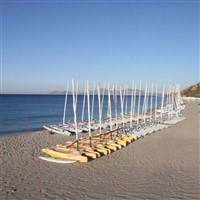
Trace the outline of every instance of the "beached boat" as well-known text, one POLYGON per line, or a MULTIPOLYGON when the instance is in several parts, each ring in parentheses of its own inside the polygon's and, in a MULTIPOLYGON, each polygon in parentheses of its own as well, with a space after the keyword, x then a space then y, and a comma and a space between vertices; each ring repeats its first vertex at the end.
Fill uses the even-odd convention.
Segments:
POLYGON ((71 163, 69 164, 74 163, 78 161, 66 159, 56 158, 49 157, 43 156, 39 156, 40 159, 50 162, 60 163, 67 164, 71 163))
MULTIPOLYGON (((45 126, 45 128, 57 131, 62 131, 67 134, 71 132, 75 133, 77 139, 73 142, 68 142, 67 145, 57 145, 54 150, 48 149, 44 149, 41 151, 51 157, 42 157, 41 159, 54 162, 64 162, 68 163, 76 161, 77 162, 86 162, 90 159, 95 159, 121 149, 136 140, 144 137, 164 128, 166 128, 185 119, 181 115, 181 110, 185 108, 183 107, 180 98, 180 94, 177 85, 177 90, 170 86, 167 94, 165 94, 165 86, 164 84, 162 95, 162 101, 160 107, 158 108, 157 98, 158 89, 157 85, 153 84, 149 85, 146 83, 143 102, 141 102, 141 81, 139 88, 138 104, 136 113, 136 91, 137 87, 135 82, 132 83, 131 100, 131 108, 129 113, 128 110, 128 86, 124 87, 125 88, 120 87, 120 100, 121 110, 119 114, 117 111, 117 86, 113 85, 112 88, 112 96, 111 93, 111 86, 109 82, 107 85, 107 113, 106 118, 102 118, 103 103, 105 88, 101 97, 100 92, 100 83, 97 88, 98 96, 98 112, 99 116, 98 120, 93 119, 94 105, 95 83, 92 98, 92 112, 91 110, 90 97, 89 82, 87 81, 85 85, 85 91, 83 100, 82 117, 82 121, 80 124, 77 120, 77 105, 78 83, 75 88, 74 82, 72 79, 72 88, 74 121, 73 124, 65 123, 65 118, 63 117, 63 125, 45 126), (87 98, 88 117, 87 122, 83 119, 86 100, 87 98), (79 133, 84 132, 82 131, 88 132, 88 137, 84 139, 79 139, 79 133), (155 97, 154 114, 153 111, 153 96, 154 86, 155 88, 155 97), (114 116, 112 113, 112 102, 114 102, 114 116), (92 135, 93 130, 97 131, 96 135, 92 135), (163 103, 166 95, 167 99, 165 104, 163 103), (113 101, 110 101, 112 97, 113 101), (150 100, 150 106, 148 105, 150 100)), ((63 112, 66 113, 66 105, 63 112)), ((64 101, 67 102, 67 96, 64 101)))
POLYGON ((61 129, 62 128, 53 127, 49 126, 51 127, 45 126, 42 127, 52 133, 62 134, 63 135, 70 136, 71 134, 72 133, 67 130, 61 129))
POLYGON ((88 158, 84 156, 78 155, 74 153, 65 153, 59 152, 49 149, 42 149, 42 152, 46 154, 47 154, 53 158, 58 158, 72 160, 79 162, 87 162, 88 160, 88 158))

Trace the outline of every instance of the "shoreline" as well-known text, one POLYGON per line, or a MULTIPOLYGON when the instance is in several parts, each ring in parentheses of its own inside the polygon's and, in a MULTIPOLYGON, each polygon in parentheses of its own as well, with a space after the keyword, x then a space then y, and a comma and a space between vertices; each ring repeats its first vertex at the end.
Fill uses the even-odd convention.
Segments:
POLYGON ((4 137, 9 137, 21 135, 32 134, 34 134, 36 132, 41 132, 46 131, 41 128, 41 130, 28 131, 22 132, 18 132, 7 134, 2 134, 0 135, 0 139, 4 137))
POLYGON ((64 144, 67 140, 66 136, 55 134, 50 134, 45 131, 37 131, 20 134, 4 135, 0 137, 1 170, 0 196, 4 199, 96 199, 188 199, 200 197, 199 186, 199 168, 200 164, 199 159, 199 123, 198 102, 186 102, 186 108, 183 112, 186 119, 179 123, 161 131, 152 134, 131 144, 126 147, 107 156, 104 156, 84 164, 79 163, 67 164, 50 163, 39 159, 38 156, 42 155, 41 148, 51 147, 59 143, 64 144))
MULTIPOLYGON (((5 97, 3 104, 4 104, 2 112, 2 125, 3 127, 0 134, 0 138, 3 135, 18 134, 37 131, 38 130, 42 130, 44 125, 62 124, 63 120, 64 98, 58 97, 54 95, 51 99, 51 97, 17 97, 19 96, 13 97, 5 97), (19 98, 23 98, 26 104, 22 104, 20 102, 19 98), (47 101, 50 104, 47 106, 45 106, 47 101), (36 107, 38 111, 34 111, 34 107, 36 107), (55 105, 54 102, 58 102, 55 105), (25 105, 28 107, 26 109, 25 105), (38 99, 40 102, 39 104, 38 99)), ((66 122, 71 121, 69 122, 73 123, 73 111, 70 98, 67 105, 66 122)), ((78 107, 79 112, 77 112, 77 118, 80 123, 82 120, 82 108, 83 96, 79 97, 80 102, 79 109, 78 107)), ((94 118, 98 120, 99 116, 98 115, 98 100, 95 96, 94 107, 94 118)), ((103 111, 102 115, 105 119, 107 115, 107 102, 105 99, 103 107, 103 111)), ((84 120, 88 121, 87 110, 85 106, 85 111, 84 120)), ((118 104, 117 109, 119 113, 121 111, 120 102, 118 98, 118 104)), ((128 110, 130 110, 130 98, 128 98, 128 110)), ((159 99, 158 102, 161 103, 161 99, 159 99)), ((142 104, 143 100, 141 100, 141 108, 142 104)), ((155 106, 153 103, 153 107, 155 106)), ((114 109, 114 104, 113 107, 114 109)))

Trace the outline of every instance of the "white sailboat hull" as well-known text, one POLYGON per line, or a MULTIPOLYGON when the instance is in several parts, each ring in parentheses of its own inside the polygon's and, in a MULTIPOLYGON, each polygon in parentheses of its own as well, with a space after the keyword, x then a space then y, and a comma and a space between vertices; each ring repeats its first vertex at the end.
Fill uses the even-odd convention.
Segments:
POLYGON ((64 164, 69 163, 73 163, 78 161, 64 159, 58 158, 54 158, 50 157, 40 156, 39 158, 46 161, 58 163, 63 163, 64 164))
POLYGON ((53 133, 62 134, 63 135, 70 136, 71 134, 69 131, 56 129, 45 126, 43 126, 43 128, 53 133))

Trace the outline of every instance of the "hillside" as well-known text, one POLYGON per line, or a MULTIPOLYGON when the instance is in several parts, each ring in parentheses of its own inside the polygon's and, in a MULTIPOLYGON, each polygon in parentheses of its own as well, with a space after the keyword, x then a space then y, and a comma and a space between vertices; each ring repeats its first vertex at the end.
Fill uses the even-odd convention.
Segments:
POLYGON ((187 88, 182 91, 181 94, 182 96, 191 97, 200 97, 200 82, 187 88))

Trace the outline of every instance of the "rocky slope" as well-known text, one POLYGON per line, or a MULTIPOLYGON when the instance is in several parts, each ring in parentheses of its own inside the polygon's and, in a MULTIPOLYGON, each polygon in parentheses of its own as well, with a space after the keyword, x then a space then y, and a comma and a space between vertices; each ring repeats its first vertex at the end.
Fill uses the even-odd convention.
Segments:
POLYGON ((183 90, 181 93, 182 96, 193 97, 200 97, 200 82, 198 83, 193 85, 183 90))

